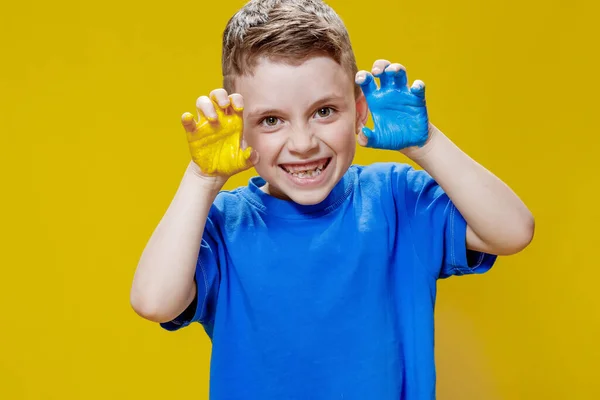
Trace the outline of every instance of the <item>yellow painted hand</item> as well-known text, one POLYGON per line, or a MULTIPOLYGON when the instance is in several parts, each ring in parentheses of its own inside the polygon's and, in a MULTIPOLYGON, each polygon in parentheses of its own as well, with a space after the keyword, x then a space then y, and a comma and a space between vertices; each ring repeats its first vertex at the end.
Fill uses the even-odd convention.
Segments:
POLYGON ((198 100, 200 117, 197 123, 191 113, 185 113, 182 118, 182 123, 186 131, 190 151, 192 159, 204 174, 212 176, 224 176, 228 177, 250 168, 253 164, 249 161, 252 154, 252 148, 242 149, 243 121, 242 117, 243 105, 236 104, 229 99, 219 101, 229 102, 226 107, 220 107, 213 97, 212 101, 203 96, 198 100))

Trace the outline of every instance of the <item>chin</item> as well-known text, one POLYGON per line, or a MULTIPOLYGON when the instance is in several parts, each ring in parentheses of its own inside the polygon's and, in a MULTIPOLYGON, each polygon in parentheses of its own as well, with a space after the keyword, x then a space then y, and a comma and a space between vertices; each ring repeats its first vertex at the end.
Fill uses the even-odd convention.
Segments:
POLYGON ((324 168, 321 173, 317 176, 299 178, 293 176, 284 168, 277 166, 275 172, 269 170, 271 179, 266 179, 269 183, 269 193, 273 196, 285 200, 289 200, 301 205, 315 205, 324 201, 329 195, 343 175, 340 170, 335 157, 330 157, 324 163, 324 168))
POLYGON ((332 187, 327 189, 308 192, 302 191, 294 191, 290 193, 286 193, 287 198, 296 203, 302 205, 315 205, 320 203, 325 200, 331 191, 332 187))

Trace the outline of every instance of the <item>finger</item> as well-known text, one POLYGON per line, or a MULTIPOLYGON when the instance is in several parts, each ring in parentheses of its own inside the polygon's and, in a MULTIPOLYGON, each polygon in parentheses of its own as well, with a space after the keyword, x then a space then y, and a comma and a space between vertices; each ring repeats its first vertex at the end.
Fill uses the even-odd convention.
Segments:
POLYGON ((239 113, 243 111, 244 107, 244 105, 243 98, 241 94, 232 94, 228 96, 232 107, 235 111, 239 113))
POLYGON ((217 113, 219 117, 224 114, 230 114, 231 112, 230 107, 231 103, 228 94, 224 89, 220 88, 221 89, 216 89, 210 92, 209 97, 213 102, 217 113))
POLYGON ((216 89, 210 92, 209 97, 214 101, 223 109, 224 109, 230 106, 230 100, 228 94, 226 90, 219 88, 221 89, 216 89))
MULTIPOLYGON (((388 65, 385 71, 386 80, 386 85, 395 86, 401 89, 407 88, 407 81, 406 68, 400 64, 396 63, 388 65)), ((383 79, 382 81, 382 87, 383 85, 383 79)))
POLYGON ((419 80, 415 80, 410 89, 410 92, 416 96, 422 98, 422 100, 425 96, 425 84, 423 81, 419 80))
POLYGON ((373 75, 365 71, 359 71, 356 76, 356 83, 361 86, 363 92, 366 97, 370 96, 372 93, 378 89, 377 85, 375 82, 373 75))
POLYGON ((197 99, 196 104, 199 116, 199 120, 205 118, 212 122, 218 121, 218 116, 213 101, 206 96, 202 96, 197 99))
POLYGON ((195 132, 197 128, 197 124, 192 114, 188 112, 187 112, 182 115, 181 120, 183 126, 186 132, 190 133, 194 133, 195 132))
POLYGON ((374 62, 372 69, 372 74, 377 77, 383 73, 387 66, 391 64, 390 61, 383 59, 379 59, 374 62))
POLYGON ((372 74, 376 77, 380 79, 380 86, 383 87, 387 87, 388 85, 388 77, 383 73, 389 64, 390 66, 390 62, 387 60, 380 59, 375 61, 372 68, 372 74))

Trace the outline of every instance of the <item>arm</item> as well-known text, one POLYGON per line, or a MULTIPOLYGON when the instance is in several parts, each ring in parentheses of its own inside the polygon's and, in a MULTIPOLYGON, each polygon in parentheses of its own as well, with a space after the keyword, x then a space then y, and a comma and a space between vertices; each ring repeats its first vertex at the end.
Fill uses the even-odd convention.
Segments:
POLYGON ((210 98, 202 95, 197 102, 199 122, 195 121, 191 113, 185 113, 181 119, 185 129, 192 158, 171 204, 152 235, 141 256, 133 281, 130 297, 131 306, 140 316, 155 322, 168 322, 179 316, 195 298, 197 288, 194 278, 206 222, 213 202, 229 177, 251 167, 258 159, 258 155, 250 148, 242 148, 242 122, 243 100, 240 95, 229 95, 221 88, 210 93, 210 98))
POLYGON ((468 223, 466 238, 468 249, 499 255, 507 255, 517 253, 526 247, 533 238, 534 228, 534 218, 525 205, 507 185, 461 150, 435 126, 429 123, 429 139, 423 147, 412 147, 401 151, 428 172, 447 194, 468 223))
POLYGON ((408 88, 406 70, 399 64, 391 64, 386 60, 378 60, 373 64, 372 74, 363 71, 357 72, 356 81, 361 87, 373 115, 376 131, 364 127, 359 136, 359 143, 364 146, 392 150, 399 150, 421 166, 438 183, 467 222, 466 240, 468 249, 499 255, 513 254, 525 248, 532 240, 534 229, 534 220, 528 209, 507 185, 463 152, 440 131, 429 122, 425 98, 425 87, 423 82, 418 80, 408 88), (381 87, 377 87, 373 75, 380 77, 381 87))
POLYGON ((177 192, 165 214, 152 235, 143 252, 134 276, 130 298, 133 309, 141 316, 154 322, 167 322, 179 315, 191 302, 197 293, 194 281, 195 270, 205 224, 211 205, 225 181, 217 178, 208 178, 199 174, 195 165, 191 162, 185 172, 177 192))

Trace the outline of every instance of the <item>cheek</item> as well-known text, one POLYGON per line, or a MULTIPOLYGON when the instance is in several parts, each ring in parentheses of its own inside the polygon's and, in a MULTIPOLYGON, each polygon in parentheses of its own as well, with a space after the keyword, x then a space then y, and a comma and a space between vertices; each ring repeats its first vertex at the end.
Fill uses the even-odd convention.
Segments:
POLYGON ((259 156, 259 163, 255 166, 258 172, 262 167, 271 165, 276 162, 281 149, 281 143, 276 134, 267 134, 250 130, 244 130, 244 136, 248 145, 258 152, 259 156))
POLYGON ((333 124, 324 137, 324 141, 328 144, 328 146, 338 153, 343 152, 353 152, 355 146, 356 136, 355 132, 354 121, 340 121, 340 124, 333 124))
POLYGON ((255 133, 253 131, 249 126, 248 122, 244 119, 243 133, 243 137, 247 144, 253 147, 255 147, 254 142, 255 144, 256 137, 255 133))
POLYGON ((255 150, 259 152, 264 152, 264 146, 265 142, 261 135, 253 129, 250 129, 245 125, 243 135, 247 145, 251 147, 255 150))

